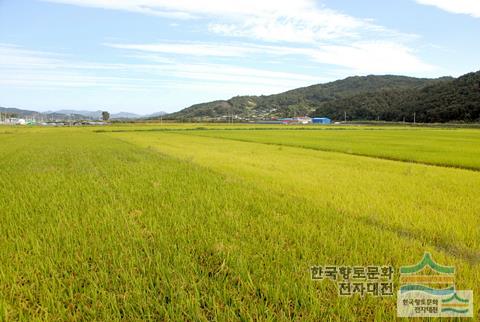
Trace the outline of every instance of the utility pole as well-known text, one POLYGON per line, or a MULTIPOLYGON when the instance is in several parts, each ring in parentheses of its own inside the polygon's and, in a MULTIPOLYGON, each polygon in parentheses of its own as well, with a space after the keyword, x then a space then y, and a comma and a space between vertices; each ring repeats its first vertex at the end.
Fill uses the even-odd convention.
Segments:
POLYGON ((414 116, 413 120, 414 122, 412 123, 416 124, 416 112, 415 111, 413 116, 414 116))
POLYGON ((344 121, 346 124, 347 120, 347 114, 345 110, 344 112, 344 121))

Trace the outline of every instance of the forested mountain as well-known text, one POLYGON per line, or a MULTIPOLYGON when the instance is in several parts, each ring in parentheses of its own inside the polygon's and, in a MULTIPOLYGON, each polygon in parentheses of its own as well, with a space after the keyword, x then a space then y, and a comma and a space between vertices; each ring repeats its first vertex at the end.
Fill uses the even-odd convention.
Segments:
POLYGON ((287 117, 311 114, 325 103, 345 99, 356 95, 374 92, 394 90, 400 91, 417 89, 429 85, 450 81, 453 78, 430 79, 388 75, 384 76, 371 76, 360 77, 356 76, 324 84, 320 84, 292 90, 279 94, 264 96, 239 96, 229 99, 197 104, 167 116, 172 119, 206 119, 219 118, 231 115, 236 115, 243 118, 254 118, 287 117))
POLYGON ((415 114, 416 122, 441 122, 458 121, 467 122, 480 121, 480 72, 463 75, 457 79, 441 82, 414 89, 391 89, 368 92, 322 103, 312 115, 317 116, 326 116, 338 120, 342 120, 346 111, 349 120, 371 120, 400 121, 404 120, 412 122, 415 114))

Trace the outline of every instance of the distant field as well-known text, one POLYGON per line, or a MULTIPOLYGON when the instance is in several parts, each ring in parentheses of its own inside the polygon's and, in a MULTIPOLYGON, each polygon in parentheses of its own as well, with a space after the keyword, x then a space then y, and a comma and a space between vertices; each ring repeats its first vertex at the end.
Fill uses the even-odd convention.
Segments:
POLYGON ((303 131, 270 130, 266 131, 238 130, 196 131, 194 134, 236 140, 298 147, 328 151, 336 151, 350 154, 370 156, 388 159, 407 161, 480 170, 480 131, 475 129, 447 129, 403 128, 324 128, 319 129, 307 128, 303 131))
MULTIPOLYGON (((456 266, 457 288, 473 290, 477 300, 480 289, 480 172, 461 168, 480 169, 480 130, 463 130, 379 128, 336 130, 302 130, 271 127, 267 130, 222 130, 225 125, 203 130, 197 125, 149 125, 93 128, 0 128, 0 320, 177 320, 396 320, 396 297, 337 297, 336 285, 328 281, 312 282, 309 269, 313 265, 390 265, 397 267, 416 263, 425 251, 430 251, 439 263, 456 266), (433 166, 385 159, 396 159, 456 167, 433 166)), ((476 316, 480 314, 480 307, 475 304, 476 316)))

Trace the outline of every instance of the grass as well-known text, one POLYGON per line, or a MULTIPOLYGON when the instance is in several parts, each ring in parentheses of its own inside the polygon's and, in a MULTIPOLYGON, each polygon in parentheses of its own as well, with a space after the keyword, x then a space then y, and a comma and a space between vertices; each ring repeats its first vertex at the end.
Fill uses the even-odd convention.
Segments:
MULTIPOLYGON (((295 147, 199 136, 202 131, 133 131, 113 133, 97 133, 87 128, 14 128, 0 138, 0 210, 0 320, 283 320, 394 320, 396 310, 395 298, 356 297, 348 298, 338 297, 335 284, 328 282, 311 282, 309 270, 310 265, 407 265, 416 263, 425 251, 431 251, 438 262, 457 266, 457 287, 479 292, 480 269, 479 195, 480 172, 385 160, 295 147)), ((311 135, 309 131, 293 131, 289 135, 311 135)), ((412 129, 411 135, 422 136, 421 132, 412 129)), ((261 131, 268 136, 279 131, 261 131)))

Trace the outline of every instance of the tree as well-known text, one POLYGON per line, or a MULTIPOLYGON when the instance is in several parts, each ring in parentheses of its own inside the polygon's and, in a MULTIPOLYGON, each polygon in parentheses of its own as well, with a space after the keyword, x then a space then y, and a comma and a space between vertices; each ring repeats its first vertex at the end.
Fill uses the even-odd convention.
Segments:
POLYGON ((110 113, 106 111, 103 111, 102 114, 102 120, 104 121, 108 121, 110 117, 110 113))

